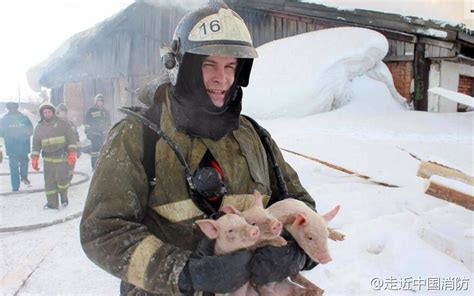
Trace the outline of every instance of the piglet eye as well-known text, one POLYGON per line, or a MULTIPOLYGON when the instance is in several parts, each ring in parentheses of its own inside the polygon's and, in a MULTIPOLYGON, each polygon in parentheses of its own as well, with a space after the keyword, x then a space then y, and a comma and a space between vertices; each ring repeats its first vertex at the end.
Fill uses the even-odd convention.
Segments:
POLYGON ((233 229, 228 230, 229 233, 232 233, 233 231, 233 229))
POLYGON ((314 239, 310 236, 309 235, 308 240, 312 240, 314 239))
POLYGON ((256 224, 256 222, 251 223, 252 226, 255 226, 256 224))

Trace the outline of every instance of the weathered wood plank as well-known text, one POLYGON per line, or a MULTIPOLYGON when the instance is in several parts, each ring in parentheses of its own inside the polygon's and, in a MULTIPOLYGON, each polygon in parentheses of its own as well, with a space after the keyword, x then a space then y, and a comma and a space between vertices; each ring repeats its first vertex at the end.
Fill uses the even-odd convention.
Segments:
POLYGON ((449 187, 445 184, 440 183, 434 180, 430 180, 426 189, 425 193, 433 196, 461 206, 470 210, 474 210, 474 196, 465 193, 449 187))
POLYGON ((404 42, 402 41, 397 40, 396 43, 396 54, 397 56, 401 56, 404 55, 405 49, 404 42))
POLYGON ((448 167, 434 162, 426 161, 421 161, 417 172, 417 176, 427 179, 429 179, 432 175, 436 175, 441 176, 447 178, 454 179, 465 183, 469 185, 474 186, 474 177, 470 176, 463 172, 459 170, 448 167))

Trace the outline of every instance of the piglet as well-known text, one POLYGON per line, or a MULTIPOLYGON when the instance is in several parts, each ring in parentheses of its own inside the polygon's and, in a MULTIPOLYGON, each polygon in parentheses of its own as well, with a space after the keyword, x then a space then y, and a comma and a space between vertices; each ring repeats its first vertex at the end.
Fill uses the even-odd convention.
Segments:
POLYGON ((257 226, 253 226, 247 223, 244 218, 236 214, 227 214, 216 220, 208 219, 195 221, 195 222, 206 236, 211 239, 215 239, 215 247, 214 251, 215 255, 221 255, 233 252, 242 249, 248 248, 256 243, 259 237, 260 232, 257 226))
MULTIPOLYGON (((255 190, 253 194, 255 201, 254 206, 240 213, 246 220, 250 224, 258 226, 260 231, 260 237, 256 245, 253 246, 252 249, 267 245, 272 245, 278 247, 286 245, 286 240, 280 236, 282 229, 282 223, 272 215, 269 209, 264 209, 261 194, 255 190)), ((291 281, 286 279, 278 283, 271 283, 261 286, 249 286, 249 291, 253 288, 258 290, 258 294, 263 296, 268 295, 276 296, 279 295, 322 295, 322 290, 304 277, 303 275, 298 274, 291 277, 291 281)))
POLYGON ((327 243, 329 232, 327 223, 333 219, 340 209, 339 205, 334 208, 326 214, 321 215, 317 213, 309 207, 303 202, 292 198, 288 198, 275 203, 268 208, 270 214, 282 222, 285 228, 292 236, 296 240, 299 245, 311 259, 322 264, 326 264, 332 260, 329 251, 327 243))
POLYGON ((256 189, 253 194, 255 201, 253 206, 246 210, 241 212, 241 214, 246 221, 250 224, 258 227, 260 231, 260 235, 258 240, 256 244, 251 249, 255 249, 262 246, 269 245, 279 247, 283 246, 287 244, 286 240, 280 236, 283 227, 281 222, 270 214, 268 210, 264 208, 262 198, 262 196, 256 189))
MULTIPOLYGON (((214 255, 221 255, 233 252, 242 249, 248 248, 254 245, 258 239, 260 234, 259 227, 248 224, 243 217, 233 213, 228 213, 217 220, 206 219, 194 221, 196 223, 207 237, 215 240, 214 255)), ((227 295, 238 296, 244 296, 248 294, 249 283, 247 283, 237 290, 227 295)))

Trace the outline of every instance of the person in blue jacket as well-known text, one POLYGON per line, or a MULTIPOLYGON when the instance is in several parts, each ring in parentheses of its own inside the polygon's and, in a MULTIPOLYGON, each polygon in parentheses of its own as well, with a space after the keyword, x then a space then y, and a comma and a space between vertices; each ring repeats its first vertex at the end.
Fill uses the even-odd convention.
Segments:
POLYGON ((19 106, 18 103, 12 102, 8 102, 6 105, 8 112, 0 121, 0 137, 3 137, 5 141, 6 154, 9 159, 9 163, 11 178, 12 191, 18 191, 20 186, 20 179, 26 186, 30 185, 30 181, 28 179, 28 168, 29 160, 28 155, 30 152, 30 138, 33 132, 33 127, 29 118, 25 115, 18 111, 19 106))

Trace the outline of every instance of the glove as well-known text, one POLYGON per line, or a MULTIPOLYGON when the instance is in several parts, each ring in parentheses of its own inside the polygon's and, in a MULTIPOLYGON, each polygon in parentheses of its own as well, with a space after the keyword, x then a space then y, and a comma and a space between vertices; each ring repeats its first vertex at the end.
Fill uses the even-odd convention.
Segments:
POLYGON ((238 289, 248 282, 250 274, 248 266, 253 254, 248 250, 237 251, 227 255, 214 255, 214 241, 204 237, 199 243, 196 249, 191 255, 179 276, 178 283, 178 287, 182 293, 189 294, 198 291, 218 293, 229 293, 238 289))
POLYGON ((272 282, 280 282, 289 276, 296 274, 306 266, 307 256, 294 239, 290 238, 286 246, 281 247, 267 246, 257 249, 250 263, 250 269, 251 275, 250 280, 257 285, 263 285, 272 282))
POLYGON ((32 156, 31 158, 32 168, 37 171, 39 171, 39 165, 38 160, 39 162, 39 157, 37 156, 32 156))
POLYGON ((72 152, 68 152, 67 159, 67 164, 70 166, 74 165, 76 161, 77 157, 77 153, 74 151, 70 151, 72 152))

